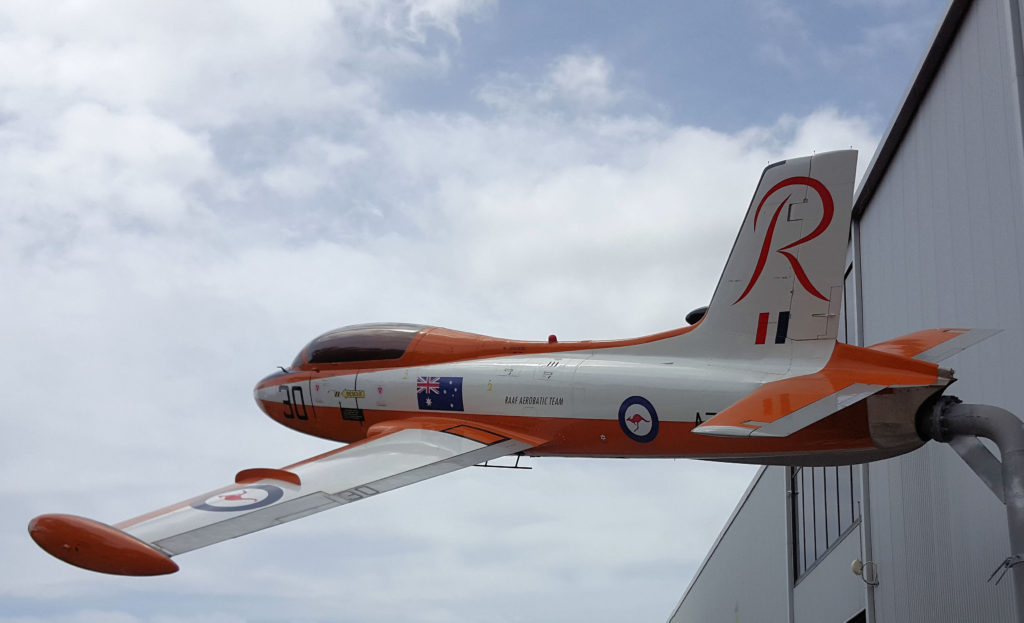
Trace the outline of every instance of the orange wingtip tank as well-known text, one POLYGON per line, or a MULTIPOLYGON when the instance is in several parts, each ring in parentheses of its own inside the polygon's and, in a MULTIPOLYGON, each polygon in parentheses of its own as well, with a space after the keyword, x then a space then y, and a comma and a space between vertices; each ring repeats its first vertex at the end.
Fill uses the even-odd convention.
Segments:
POLYGON ((82 517, 64 514, 47 514, 36 517, 29 523, 29 532, 34 541, 47 552, 60 560, 79 567, 108 574, 140 576, 161 575, 176 572, 180 568, 169 557, 143 542, 111 526, 82 517))

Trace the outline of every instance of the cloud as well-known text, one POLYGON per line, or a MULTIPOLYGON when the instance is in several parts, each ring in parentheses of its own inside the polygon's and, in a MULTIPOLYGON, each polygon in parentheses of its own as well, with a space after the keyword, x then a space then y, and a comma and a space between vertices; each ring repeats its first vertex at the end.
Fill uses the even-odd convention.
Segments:
POLYGON ((503 74, 496 76, 478 90, 478 98, 490 107, 506 111, 539 109, 602 110, 622 101, 625 94, 613 87, 613 67, 603 56, 596 54, 569 54, 560 56, 552 61, 540 80, 533 80, 518 74, 503 74))
POLYGON ((771 1, 749 3, 748 8, 756 18, 757 41, 755 62, 785 68, 795 76, 817 76, 824 72, 841 73, 861 80, 866 68, 874 67, 885 58, 916 59, 920 49, 936 26, 936 13, 922 10, 937 3, 927 0, 834 0, 821 7, 815 7, 815 19, 808 13, 798 11, 796 7, 771 1))
POLYGON ((569 99, 590 103, 599 107, 614 102, 618 97, 611 91, 610 84, 612 68, 605 58, 595 55, 567 55, 557 59, 549 73, 549 82, 558 94, 569 99))
POLYGON ((261 180, 270 190, 284 197, 294 199, 302 199, 331 185, 333 178, 349 165, 367 157, 365 150, 357 146, 331 142, 315 136, 310 136, 290 146, 284 158, 262 172, 261 180))
POLYGON ((928 5, 928 0, 832 0, 832 3, 842 6, 857 6, 876 7, 888 10, 894 10, 906 8, 915 9, 919 9, 924 5, 928 5))
POLYGON ((5 104, 20 110, 28 100, 47 102, 46 107, 60 106, 69 100, 91 100, 114 109, 143 107, 158 115, 168 115, 190 126, 222 126, 239 117, 264 118, 294 112, 343 107, 351 109, 373 101, 373 85, 367 76, 348 72, 333 73, 335 65, 351 54, 351 34, 336 24, 333 7, 325 2, 312 2, 283 13, 270 6, 246 3, 211 5, 184 3, 149 9, 129 2, 99 10, 88 3, 65 2, 59 6, 12 5, 6 8, 7 23, 18 24, 22 29, 5 39, 3 85, 10 88, 5 104))
POLYGON ((9 211, 25 219, 43 221, 101 215, 120 222, 137 222, 144 225, 170 226, 200 207, 194 193, 197 185, 213 183, 219 176, 213 152, 203 137, 189 134, 173 123, 144 111, 117 113, 95 103, 80 103, 58 111, 48 123, 14 123, 0 129, 8 146, 0 156, 4 162, 0 176, 0 194, 9 211))
POLYGON ((859 40, 848 44, 820 48, 817 57, 824 68, 835 71, 868 63, 873 63, 890 56, 897 50, 909 52, 918 48, 919 42, 925 40, 935 26, 931 19, 916 15, 909 18, 883 23, 868 27, 861 31, 859 40))
POLYGON ((138 616, 125 612, 111 610, 83 609, 75 612, 63 614, 53 617, 22 616, 14 617, 7 617, 0 615, 0 623, 153 623, 243 623, 246 619, 229 612, 220 612, 184 617, 162 615, 144 616, 138 616))
POLYGON ((806 22, 796 8, 777 0, 764 0, 756 2, 750 2, 747 6, 756 13, 758 20, 769 25, 774 29, 786 28, 792 35, 792 31, 802 32, 806 26, 806 22))

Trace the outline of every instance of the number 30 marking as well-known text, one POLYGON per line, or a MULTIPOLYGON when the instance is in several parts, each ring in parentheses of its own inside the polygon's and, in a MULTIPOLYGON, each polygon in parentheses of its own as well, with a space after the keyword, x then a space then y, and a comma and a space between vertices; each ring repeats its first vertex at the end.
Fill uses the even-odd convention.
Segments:
POLYGON ((284 417, 288 419, 308 420, 308 413, 307 406, 305 402, 303 389, 301 385, 292 385, 294 386, 281 385, 278 392, 284 392, 284 397, 281 403, 285 406, 284 417), (301 405, 301 414, 299 409, 299 405, 301 405))

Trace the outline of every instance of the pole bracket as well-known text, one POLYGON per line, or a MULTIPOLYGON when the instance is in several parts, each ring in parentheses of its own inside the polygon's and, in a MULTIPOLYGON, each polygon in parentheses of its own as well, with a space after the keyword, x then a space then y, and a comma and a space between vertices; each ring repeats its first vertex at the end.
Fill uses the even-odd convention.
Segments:
POLYGON ((964 461, 986 485, 999 500, 1005 504, 1003 492, 1002 463, 988 448, 983 445, 977 436, 967 435, 953 437, 948 443, 964 461))
POLYGON ((999 576, 994 583, 998 585, 1003 578, 1006 572, 1015 566, 1024 562, 1024 555, 1016 554, 1006 558, 992 573, 988 579, 990 583, 998 572, 999 576))

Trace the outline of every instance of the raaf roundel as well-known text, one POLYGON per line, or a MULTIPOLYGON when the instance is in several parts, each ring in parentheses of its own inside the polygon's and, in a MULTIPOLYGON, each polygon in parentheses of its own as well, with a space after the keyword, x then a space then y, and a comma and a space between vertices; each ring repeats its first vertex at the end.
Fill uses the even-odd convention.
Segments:
POLYGON ((837 151, 778 162, 765 168, 709 307, 697 324, 639 338, 612 341, 534 342, 501 339, 427 326, 395 323, 348 326, 317 337, 302 349, 291 366, 259 380, 254 391, 257 404, 272 419, 298 431, 347 444, 327 453, 280 468, 247 468, 222 488, 112 526, 74 515, 48 514, 30 521, 31 537, 49 553, 69 563, 103 573, 153 575, 177 571, 174 556, 506 455, 606 457, 679 457, 764 464, 829 465, 869 461, 899 455, 923 444, 914 427, 915 411, 953 382, 952 372, 936 364, 993 332, 961 329, 926 330, 863 349, 837 341, 857 152, 837 151))

